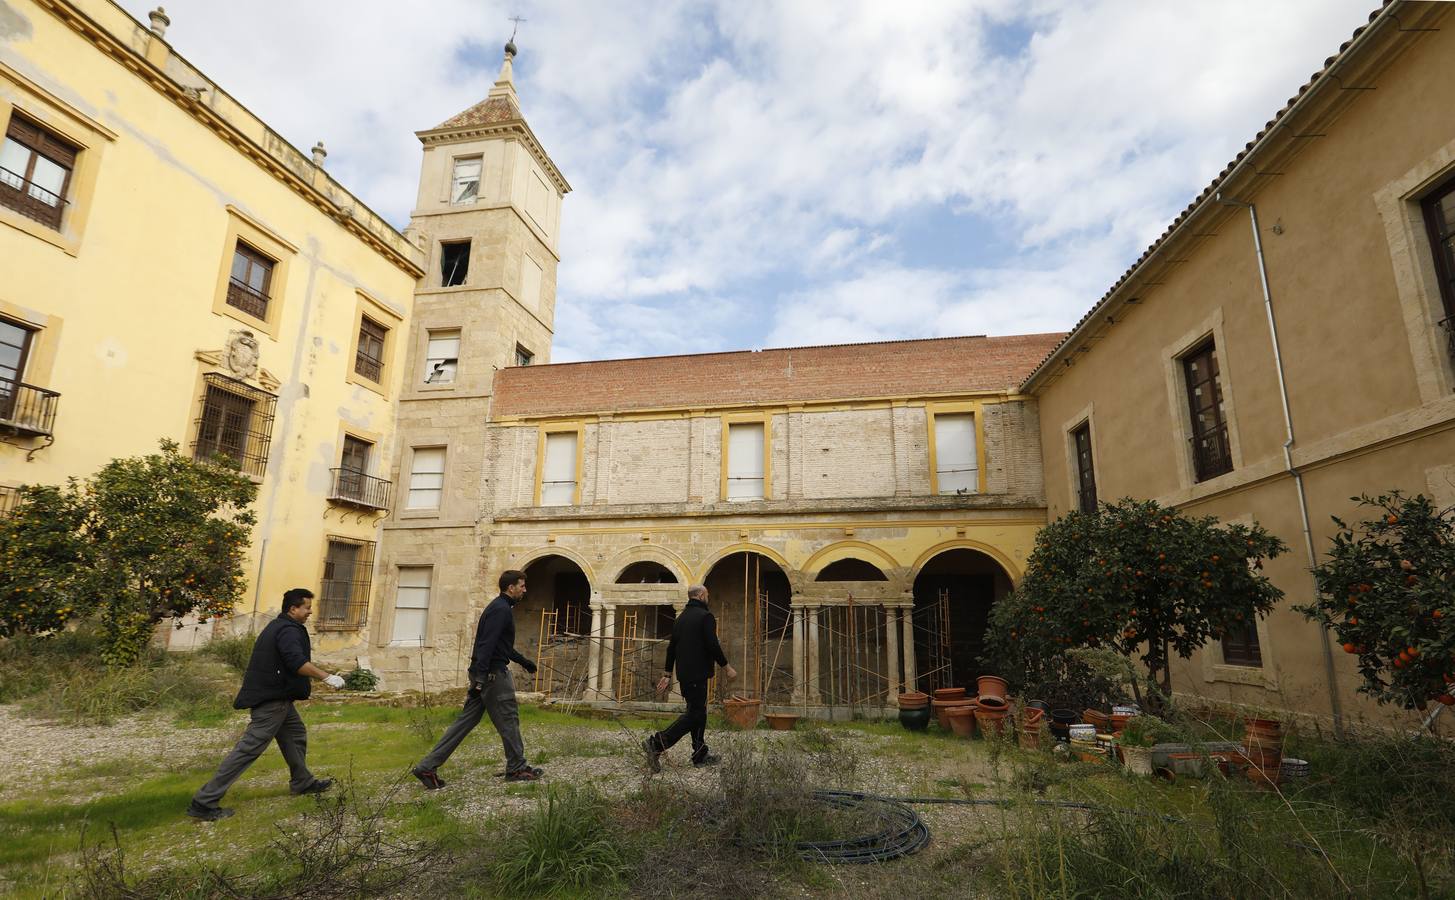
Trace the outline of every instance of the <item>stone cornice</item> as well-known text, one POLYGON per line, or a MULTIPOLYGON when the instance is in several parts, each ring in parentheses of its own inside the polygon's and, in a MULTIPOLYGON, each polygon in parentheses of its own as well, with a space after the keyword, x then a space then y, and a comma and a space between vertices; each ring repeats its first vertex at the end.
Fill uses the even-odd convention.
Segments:
POLYGON ((523 143, 536 161, 548 174, 562 194, 569 193, 572 188, 546 152, 524 119, 517 118, 501 122, 433 129, 416 132, 416 137, 426 146, 513 135, 523 143))

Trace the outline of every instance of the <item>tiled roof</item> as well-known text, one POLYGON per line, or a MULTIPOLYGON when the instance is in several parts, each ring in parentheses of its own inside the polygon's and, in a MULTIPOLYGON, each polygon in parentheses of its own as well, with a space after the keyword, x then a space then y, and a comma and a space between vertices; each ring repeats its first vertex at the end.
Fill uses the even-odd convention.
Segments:
POLYGON ((975 336, 627 359, 506 368, 495 373, 494 416, 541 416, 650 409, 686 409, 726 405, 823 401, 981 391, 1011 391, 1064 335, 1054 333, 999 337, 975 336))
POLYGON ((1027 374, 1026 381, 1037 375, 1064 344, 1076 338, 1082 325, 1095 316, 1098 311, 1128 280, 1183 224, 1200 205, 1219 190, 1227 178, 1249 153, 1258 144, 1278 126, 1283 118, 1295 105, 1330 69, 1369 26, 1388 8, 1397 4, 1402 0, 1385 0, 1379 8, 1370 13, 1367 23, 1356 29, 1349 40, 1340 45, 1338 52, 1326 59, 1323 67, 1312 75, 1309 79, 1265 125, 1263 129, 1224 168, 1218 175, 1178 216, 1133 264, 1123 274, 1065 336, 1064 340, 1056 344, 1027 374))
POLYGON ((466 127, 471 127, 508 121, 522 117, 519 111, 506 97, 491 97, 448 119, 430 131, 466 127))

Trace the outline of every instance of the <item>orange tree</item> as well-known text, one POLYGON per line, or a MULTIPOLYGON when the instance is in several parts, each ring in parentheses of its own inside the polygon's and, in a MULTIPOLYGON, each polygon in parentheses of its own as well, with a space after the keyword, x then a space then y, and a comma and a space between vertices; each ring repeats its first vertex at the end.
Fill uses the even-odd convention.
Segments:
POLYGON ((1220 639, 1227 629, 1251 622, 1274 606, 1283 594, 1261 572, 1263 560, 1281 555, 1288 547, 1278 538, 1257 525, 1221 524, 1213 517, 1192 517, 1150 501, 1125 500, 1103 505, 1094 513, 1072 512, 1041 529, 1023 579, 1010 596, 995 605, 991 615, 991 642, 1001 660, 1015 654, 1032 666, 1047 667, 1073 647, 1109 648, 1140 659, 1165 696, 1171 693, 1170 661, 1174 654, 1185 659, 1210 640, 1220 639))
POLYGON ((112 461, 83 483, 70 482, 64 489, 26 487, 16 512, 0 523, 0 634, 23 632, 41 634, 64 627, 72 617, 98 617, 104 633, 102 657, 111 665, 133 663, 143 652, 155 626, 165 618, 196 613, 204 618, 229 612, 241 597, 245 578, 243 562, 254 517, 250 509, 257 488, 247 476, 226 465, 196 462, 179 454, 175 442, 163 441, 159 453, 112 461))
POLYGON ((1294 608, 1333 631, 1346 652, 1357 656, 1363 683, 1359 689, 1382 703, 1394 703, 1406 708, 1424 708, 1431 698, 1455 705, 1451 684, 1455 682, 1455 545, 1455 509, 1439 510, 1422 494, 1409 499, 1396 491, 1386 495, 1353 497, 1373 516, 1353 527, 1334 517, 1338 529, 1326 558, 1314 571, 1320 595, 1313 604, 1294 608))

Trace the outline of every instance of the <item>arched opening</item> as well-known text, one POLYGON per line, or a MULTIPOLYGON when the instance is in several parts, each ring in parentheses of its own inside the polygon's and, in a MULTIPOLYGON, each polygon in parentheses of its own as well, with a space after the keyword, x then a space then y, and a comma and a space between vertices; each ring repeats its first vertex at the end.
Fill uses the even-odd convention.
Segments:
POLYGON ((552 554, 537 558, 526 565, 527 596, 514 610, 517 623, 517 650, 529 657, 536 658, 541 664, 529 687, 518 684, 518 688, 560 693, 574 693, 584 686, 586 673, 585 636, 591 633, 592 617, 590 606, 591 586, 588 578, 579 565, 567 557, 552 554))
POLYGON ((673 584, 678 583, 678 579, 674 573, 664 565, 658 562, 650 560, 641 560, 630 564, 623 569, 616 579, 616 584, 673 584))
POLYGON ((996 560, 981 551, 957 547, 935 555, 918 572, 913 584, 915 649, 920 689, 929 689, 951 686, 973 687, 974 679, 981 674, 992 674, 985 665, 985 637, 991 606, 1011 591, 1012 579, 996 560))
POLYGON ((888 581, 887 576, 876 566, 863 560, 851 557, 838 560, 824 567, 814 579, 818 582, 866 581, 888 581))
MULTIPOLYGON (((770 558, 758 553, 744 551, 730 554, 714 564, 704 581, 718 625, 719 638, 729 661, 739 670, 739 679, 726 690, 752 697, 762 697, 768 692, 792 691, 792 653, 789 609, 791 589, 787 574, 770 558)), ((717 693, 727 696, 720 684, 717 693)))

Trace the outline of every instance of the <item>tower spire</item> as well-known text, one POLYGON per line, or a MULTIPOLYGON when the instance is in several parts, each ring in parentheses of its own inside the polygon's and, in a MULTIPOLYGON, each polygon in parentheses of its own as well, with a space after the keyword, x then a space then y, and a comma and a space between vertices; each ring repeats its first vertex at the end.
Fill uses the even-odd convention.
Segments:
POLYGON ((520 103, 513 84, 513 60, 517 53, 517 48, 514 41, 520 23, 527 20, 518 16, 510 18, 515 24, 511 36, 504 45, 504 57, 498 77, 488 95, 489 98, 501 97, 506 98, 518 109, 520 103))

